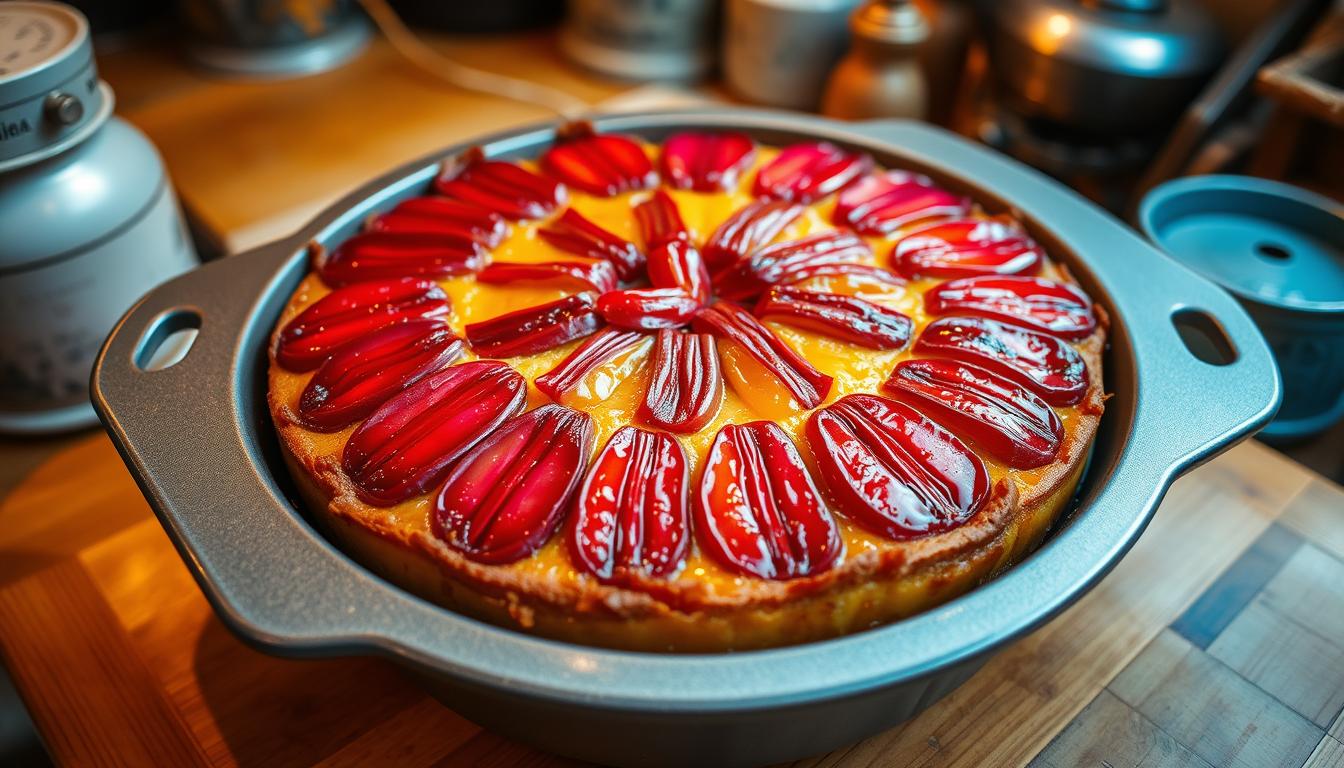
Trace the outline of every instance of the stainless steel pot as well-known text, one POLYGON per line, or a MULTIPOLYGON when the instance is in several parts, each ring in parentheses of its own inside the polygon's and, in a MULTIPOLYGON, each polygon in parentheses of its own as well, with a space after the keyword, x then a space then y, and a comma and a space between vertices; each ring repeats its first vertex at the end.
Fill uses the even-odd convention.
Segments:
POLYGON ((982 4, 992 77, 1005 104, 1024 117, 1044 119, 1104 136, 1130 135, 1171 127, 1219 62, 1224 51, 1218 26, 1197 0, 984 0, 982 4))
MULTIPOLYGON (((1047 621, 1097 583, 1132 545, 1175 476, 1264 425, 1277 407, 1280 387, 1270 352, 1244 311, 1220 289, 1165 257, 1114 218, 1034 171, 937 129, 898 121, 846 124, 785 113, 724 110, 597 119, 598 130, 632 133, 653 141, 683 129, 740 129, 770 144, 820 138, 872 153, 879 163, 923 172, 998 211, 1015 208, 1035 236, 1064 261, 1113 319, 1106 361, 1108 404, 1075 515, 1034 555, 992 582, 942 607, 898 623, 827 642, 763 651, 709 655, 666 655, 603 650, 541 639, 467 619, 402 591, 366 571, 318 534, 305 518, 281 462, 265 404, 266 344, 276 318, 307 269, 304 246, 311 239, 330 245, 355 232, 366 218, 428 188, 439 159, 462 151, 460 146, 393 172, 333 206, 292 238, 214 263, 155 290, 124 318, 101 353, 94 379, 95 401, 110 433, 201 587, 225 622, 243 638, 270 652, 289 656, 380 655, 416 670, 448 706, 504 735, 567 755, 625 765, 756 765, 816 754, 878 732, 917 713, 961 683, 996 649, 1047 621), (137 366, 171 330, 194 324, 200 329, 195 345, 177 365, 148 373, 137 366), (1232 360, 1216 366, 1191 355, 1175 325, 1197 322, 1231 350, 1232 360)), ((482 140, 488 157, 534 157, 554 139, 545 126, 482 140)))

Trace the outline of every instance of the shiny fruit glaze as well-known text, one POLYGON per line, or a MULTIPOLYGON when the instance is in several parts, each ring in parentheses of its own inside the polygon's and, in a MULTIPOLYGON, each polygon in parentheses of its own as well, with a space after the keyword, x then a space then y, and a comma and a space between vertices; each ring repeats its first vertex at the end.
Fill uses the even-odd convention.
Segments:
MULTIPOLYGON (((722 427, 767 419, 774 420, 812 466, 803 429, 811 413, 789 397, 766 391, 745 392, 733 382, 764 381, 771 376, 750 357, 724 349, 720 356, 725 383, 713 416, 697 431, 675 437, 686 453, 692 493, 699 492, 703 463, 722 427)), ((560 194, 568 199, 537 220, 511 221, 507 234, 489 256, 495 265, 585 261, 544 241, 537 232, 570 206, 602 229, 644 250, 644 241, 632 208, 653 196, 649 189, 618 192, 612 196, 593 195, 573 186, 560 194)), ((821 374, 834 379, 823 405, 853 393, 879 393, 896 362, 918 356, 908 349, 873 350, 816 331, 768 319, 762 322, 821 374)), ((897 238, 914 228, 905 228, 884 236, 863 236, 871 254, 862 261, 868 273, 824 274, 807 278, 795 287, 859 297, 902 313, 913 322, 913 339, 931 319, 924 306, 923 294, 941 282, 935 279, 893 280, 887 261, 897 238)), ((568 297, 585 287, 573 278, 510 280, 488 283, 463 275, 436 279, 451 302, 445 321, 460 336, 465 326, 568 297)), ((641 359, 609 367, 599 386, 577 388, 564 396, 564 404, 591 415, 595 447, 604 446, 617 431, 629 425, 643 425, 638 412, 644 406, 652 368, 647 350, 641 359)), ((702 193, 687 189, 666 189, 694 242, 708 254, 710 236, 739 211, 753 203, 752 188, 758 168, 774 159, 779 150, 759 145, 752 166, 741 173, 737 187, 724 193, 702 193)), ((833 230, 834 195, 805 206, 770 203, 787 221, 771 223, 769 235, 746 250, 833 230)), ((563 532, 550 536, 535 554, 502 566, 563 583, 595 578, 576 566, 563 532)), ((589 339, 577 338, 546 351, 506 360, 527 381, 526 407, 535 408, 553 400, 535 386, 536 379, 556 367, 589 339)), ((730 593, 754 577, 732 572, 692 543, 679 574, 697 579, 710 592, 730 593)), ((419 495, 380 509, 390 523, 411 530, 427 530, 438 484, 419 495)), ((885 546, 887 540, 840 514, 834 516, 844 557, 885 546)), ((273 369, 273 394, 294 409, 312 373, 273 369)), ((315 275, 308 276, 296 292, 285 318, 289 320, 332 290, 315 275)), ((1040 478, 1039 470, 1011 470, 988 455, 981 454, 992 484, 1005 477, 1024 490, 1040 478)), ((335 432, 305 436, 316 455, 338 459, 355 426, 335 432)), ((1079 415, 1075 407, 1053 408, 1066 433, 1079 415)), ((1046 279, 1064 278, 1049 260, 1038 275, 1046 279)), ((643 147, 655 169, 661 148, 643 147)), ((469 349, 462 358, 469 361, 479 356, 469 349)))

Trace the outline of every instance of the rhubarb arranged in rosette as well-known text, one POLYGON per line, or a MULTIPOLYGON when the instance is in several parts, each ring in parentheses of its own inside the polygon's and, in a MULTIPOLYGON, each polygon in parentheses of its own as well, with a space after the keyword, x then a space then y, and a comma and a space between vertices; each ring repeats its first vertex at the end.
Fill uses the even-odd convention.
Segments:
MULTIPOLYGON (((631 610, 712 611, 754 595, 821 594, 899 573, 942 551, 976 551, 978 574, 1040 536, 1006 539, 1005 520, 1045 520, 1030 505, 1061 504, 1101 410, 1099 355, 1107 319, 1021 222, 911 169, 881 169, 863 149, 820 140, 770 148, 739 132, 692 130, 668 135, 659 145, 578 124, 567 128, 534 160, 491 159, 476 149, 447 161, 430 188, 367 216, 363 230, 312 251, 313 274, 299 287, 274 338, 270 398, 286 449, 317 481, 333 513, 436 562, 458 590, 484 589, 486 603, 514 594, 504 612, 523 624, 558 604, 625 617, 631 610), (549 586, 532 595, 525 586, 542 573, 549 586)), ((877 622, 900 612, 846 607, 877 622)))

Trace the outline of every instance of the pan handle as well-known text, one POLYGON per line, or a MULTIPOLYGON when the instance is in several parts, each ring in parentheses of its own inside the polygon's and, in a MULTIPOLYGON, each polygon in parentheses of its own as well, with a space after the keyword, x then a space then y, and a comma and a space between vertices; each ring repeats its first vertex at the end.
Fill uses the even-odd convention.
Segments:
POLYGON ((1254 322, 1229 294, 1159 251, 1121 221, 1050 178, 1010 158, 948 132, 909 121, 885 120, 854 124, 857 132, 910 152, 933 171, 957 178, 972 178, 1001 197, 1003 206, 1013 208, 1034 229, 1045 232, 1082 258, 1071 265, 1084 285, 1114 313, 1107 389, 1118 397, 1135 398, 1125 451, 1138 453, 1144 467, 1170 474, 1195 466, 1265 425, 1277 411, 1282 393, 1273 356, 1254 322))

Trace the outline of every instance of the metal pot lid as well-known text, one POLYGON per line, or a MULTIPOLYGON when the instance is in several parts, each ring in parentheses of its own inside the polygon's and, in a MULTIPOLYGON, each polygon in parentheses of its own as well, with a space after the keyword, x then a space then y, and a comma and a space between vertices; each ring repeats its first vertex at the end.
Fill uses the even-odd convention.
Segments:
POLYGON ((1244 299, 1287 309, 1329 313, 1344 313, 1344 204, 1287 184, 1246 176, 1208 175, 1173 180, 1154 188, 1144 197, 1138 218, 1146 235, 1169 254, 1244 299))
POLYGON ((1138 77, 1173 78, 1199 75, 1212 71, 1223 54, 1222 34, 1212 16, 1194 0, 995 0, 982 4, 993 24, 1039 54, 1099 70, 1138 77))
POLYGON ((110 106, 105 89, 99 87, 88 24, 84 16, 74 9, 58 2, 0 2, 0 172, 48 157, 86 138, 107 116, 110 106))

